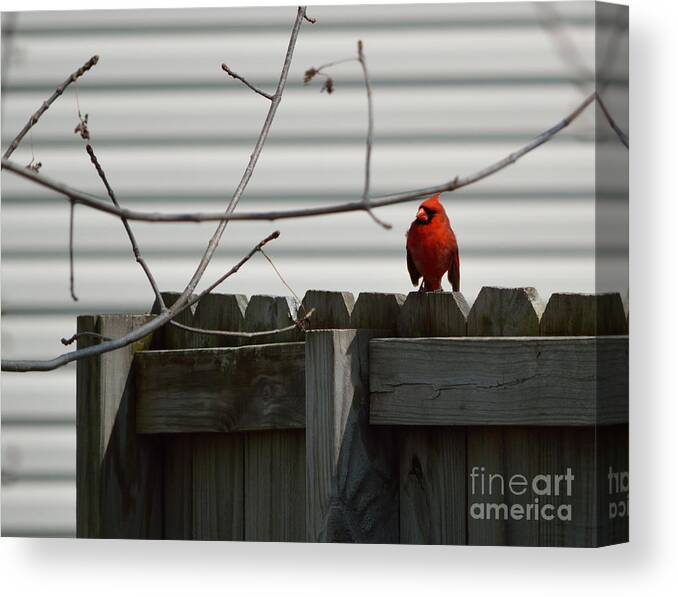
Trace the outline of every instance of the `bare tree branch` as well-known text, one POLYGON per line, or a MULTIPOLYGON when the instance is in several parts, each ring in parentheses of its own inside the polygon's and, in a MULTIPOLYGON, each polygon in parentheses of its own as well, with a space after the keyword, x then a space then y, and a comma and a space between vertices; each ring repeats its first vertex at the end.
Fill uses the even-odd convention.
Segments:
POLYGON ((200 328, 187 325, 174 320, 169 323, 174 326, 183 330, 207 335, 222 336, 251 338, 274 335, 297 329, 305 330, 304 324, 315 312, 315 308, 312 308, 302 317, 298 319, 292 324, 286 327, 268 330, 253 332, 230 331, 200 328))
POLYGON ((69 229, 69 285, 71 297, 74 301, 78 301, 78 298, 75 293, 74 288, 74 215, 75 203, 71 202, 70 206, 69 229))
POLYGON ((279 237, 279 231, 275 231, 269 235, 252 248, 239 262, 201 293, 186 301, 182 305, 178 305, 178 300, 166 311, 122 337, 115 339, 108 339, 100 344, 62 354, 54 358, 46 360, 24 360, 2 359, 2 370, 16 372, 39 371, 51 371, 73 361, 95 356, 121 348, 144 338, 166 324, 184 310, 197 302, 222 282, 239 271, 242 266, 256 253, 269 242, 279 237))
POLYGON ((629 150, 629 139, 628 137, 617 124, 611 115, 599 94, 596 91, 596 98, 599 105, 608 123, 613 130, 617 135, 623 145, 629 150))
MULTIPOLYGON (((73 351, 48 360, 2 360, 2 371, 41 371, 52 370, 78 359, 102 354, 128 345, 148 335, 172 319, 192 303, 190 298, 210 262, 229 220, 219 217, 219 223, 193 275, 182 293, 171 307, 153 319, 120 338, 93 346, 73 351)), ((226 209, 225 216, 231 216, 248 184, 267 138, 285 88, 294 51, 306 9, 302 6, 298 8, 276 90, 260 133, 242 177, 226 209)), ((280 233, 274 233, 254 248, 242 263, 247 260, 268 241, 278 237, 280 233)), ((119 212, 125 211, 112 206, 119 212)), ((231 272, 235 273, 240 265, 231 272)))
POLYGON ((76 341, 82 337, 91 337, 97 339, 101 341, 109 341, 113 339, 111 338, 95 332, 86 332, 79 332, 75 334, 69 338, 61 338, 60 342, 64 345, 69 345, 76 341))
POLYGON ((30 129, 38 122, 40 118, 56 99, 61 96, 66 88, 72 83, 78 79, 95 65, 97 64, 99 58, 96 54, 88 60, 85 64, 73 73, 62 83, 56 89, 53 93, 29 119, 27 123, 11 143, 2 157, 7 160, 14 152, 30 129))
MULTIPOLYGON (((121 220, 127 234, 136 262, 140 265, 146 276, 162 311, 166 310, 166 306, 163 300, 161 293, 155 280, 145 260, 142 256, 135 237, 129 224, 127 218, 121 216, 121 220)), ((89 156, 91 161, 104 185, 111 201, 116 208, 120 209, 120 205, 103 169, 97 157, 91 144, 87 142, 85 148, 89 156)), ((83 130, 83 138, 90 139, 88 128, 87 130, 86 137, 83 130)))
MULTIPOLYGON (((563 20, 555 8, 549 3, 535 2, 534 6, 541 18, 541 22, 545 30, 549 32, 560 56, 564 63, 569 65, 578 75, 573 78, 573 82, 584 93, 589 93, 589 86, 587 82, 596 78, 593 73, 586 65, 580 53, 570 37, 564 29, 563 20)), ((595 97, 608 123, 623 145, 628 149, 629 145, 628 137, 617 124, 601 98, 601 94, 609 82, 604 76, 607 67, 612 63, 617 47, 619 35, 613 34, 601 68, 603 75, 603 84, 596 85, 595 97)), ((615 28, 621 28, 618 19, 615 28)))
POLYGON ((371 159, 373 140, 374 115, 371 83, 364 54, 362 41, 360 39, 357 44, 358 56, 358 61, 361 67, 363 74, 366 91, 368 111, 368 120, 366 138, 366 151, 364 177, 363 201, 366 211, 375 222, 386 229, 391 229, 392 225, 383 221, 376 216, 371 209, 369 197, 371 176, 371 159))
MULTIPOLYGON (((2 160, 2 167, 68 197, 70 200, 113 215, 133 220, 152 222, 256 221, 261 220, 270 221, 327 215, 365 210, 363 200, 327 206, 277 211, 228 213, 216 212, 209 213, 201 212, 168 213, 146 212, 124 209, 117 209, 95 196, 72 188, 29 170, 24 167, 9 160, 2 160)), ((528 153, 547 142, 573 122, 595 99, 595 94, 591 94, 568 115, 552 127, 542 133, 516 151, 484 168, 463 178, 457 177, 446 183, 414 190, 372 198, 370 203, 372 208, 397 204, 419 199, 424 196, 453 191, 475 183, 490 176, 514 163, 528 153)))
POLYGON ((231 77, 240 81, 249 88, 256 93, 264 97, 270 101, 274 98, 272 95, 259 89, 244 78, 233 71, 224 63, 221 66, 223 70, 231 76, 231 77))

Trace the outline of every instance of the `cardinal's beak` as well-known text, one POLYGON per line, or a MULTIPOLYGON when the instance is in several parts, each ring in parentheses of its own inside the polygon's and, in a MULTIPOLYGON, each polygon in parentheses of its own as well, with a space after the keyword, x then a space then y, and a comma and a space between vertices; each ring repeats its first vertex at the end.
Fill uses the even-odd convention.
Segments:
POLYGON ((416 219, 422 222, 424 222, 428 220, 428 215, 424 208, 419 208, 419 209, 416 215, 416 219))

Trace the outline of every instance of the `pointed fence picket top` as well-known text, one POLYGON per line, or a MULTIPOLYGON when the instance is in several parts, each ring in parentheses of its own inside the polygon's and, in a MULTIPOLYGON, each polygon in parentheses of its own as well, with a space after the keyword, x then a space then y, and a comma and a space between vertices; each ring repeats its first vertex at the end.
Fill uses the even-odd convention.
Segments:
POLYGON ((406 299, 405 295, 401 294, 385 293, 363 292, 357 298, 351 314, 350 327, 356 329, 376 329, 383 330, 385 335, 396 335, 398 320, 402 307, 406 299))
POLYGON ((463 294, 459 292, 438 292, 432 293, 410 292, 400 310, 398 321, 398 336, 405 337, 466 336, 466 322, 470 308, 463 294))
MULTIPOLYGON (((414 544, 465 544, 466 530, 465 512, 457 506, 465 500, 465 458, 466 429, 462 427, 448 429, 431 425, 411 427, 405 426, 397 428, 399 468, 400 522, 400 542, 414 544)), ((426 293, 410 292, 400 311, 397 328, 399 337, 466 337, 467 319, 470 308, 461 292, 426 293)), ((374 410, 374 397, 371 404, 374 410)))
POLYGON ((544 304, 536 289, 530 287, 518 288, 483 287, 470 310, 468 317, 468 336, 534 336, 539 335, 539 326, 540 318, 544 310, 544 304))
POLYGON ((619 293, 587 294, 563 293, 554 293, 550 298, 541 320, 541 335, 548 336, 620 335, 628 332, 625 309, 619 293))
POLYGON ((302 301, 301 315, 308 313, 311 309, 315 310, 307 325, 307 329, 347 329, 351 327, 351 315, 355 302, 353 294, 349 292, 308 290, 302 301))

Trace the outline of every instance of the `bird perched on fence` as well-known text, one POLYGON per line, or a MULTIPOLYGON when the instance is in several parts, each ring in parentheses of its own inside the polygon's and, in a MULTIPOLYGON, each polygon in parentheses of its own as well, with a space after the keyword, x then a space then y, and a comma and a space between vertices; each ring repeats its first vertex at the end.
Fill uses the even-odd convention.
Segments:
POLYGON ((440 201, 440 195, 437 194, 423 202, 419 207, 416 218, 412 223, 407 234, 407 266, 412 283, 416 286, 423 277, 419 291, 442 291, 441 284, 442 277, 446 273, 454 291, 459 291, 460 283, 460 265, 457 241, 444 208, 440 201))

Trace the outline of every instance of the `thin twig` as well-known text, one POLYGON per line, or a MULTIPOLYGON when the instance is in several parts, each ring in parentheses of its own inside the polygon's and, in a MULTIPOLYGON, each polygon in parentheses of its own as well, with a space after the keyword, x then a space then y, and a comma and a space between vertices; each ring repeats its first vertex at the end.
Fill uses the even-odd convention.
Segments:
POLYGON ((69 258, 70 282, 69 287, 71 296, 74 301, 78 301, 78 298, 75 293, 74 288, 74 215, 75 203, 71 201, 70 207, 69 230, 69 258))
POLYGON ((97 339, 101 341, 110 341, 113 339, 111 338, 95 332, 79 332, 75 334, 69 338, 61 338, 61 343, 64 345, 69 345, 77 340, 82 337, 91 337, 97 339))
MULTIPOLYGON (((573 83, 585 93, 589 93, 587 82, 593 79, 596 88, 595 97, 608 123, 623 145, 628 149, 629 145, 628 135, 622 131, 603 102, 601 94, 609 82, 609 78, 603 80, 602 84, 599 84, 593 72, 589 69, 576 46, 564 28, 563 21, 554 7, 550 3, 534 2, 534 8, 540 14, 543 27, 549 32, 559 54, 564 63, 569 65, 578 74, 573 79, 573 83)), ((604 75, 607 68, 611 63, 616 52, 618 35, 612 34, 612 38, 608 47, 601 69, 604 75)), ((619 23, 617 19, 615 27, 619 28, 619 23)), ((623 11, 619 11, 620 16, 623 11)))
POLYGON ((595 79, 593 72, 590 70, 581 56, 579 50, 565 30, 562 19, 554 6, 549 3, 538 2, 534 2, 533 5, 540 18, 540 22, 543 28, 550 34, 551 38, 554 42, 555 47, 563 62, 570 65, 577 75, 572 78, 574 84, 580 88, 582 92, 587 94, 591 92, 589 82, 595 79))
POLYGON ((279 231, 275 231, 262 240, 245 255, 239 262, 201 293, 189 299, 180 306, 177 301, 166 311, 123 336, 115 339, 108 339, 103 343, 63 354, 48 360, 24 360, 2 359, 2 371, 24 372, 29 371, 48 371, 53 370, 73 361, 98 355, 116 350, 142 339, 157 330, 175 317, 180 313, 197 302, 226 279, 237 272, 258 251, 269 242, 279 237, 279 231))
MULTIPOLYGON (((119 349, 145 337, 165 324, 194 302, 190 298, 211 260, 226 227, 228 220, 222 217, 199 263, 193 275, 182 293, 168 310, 120 338, 94 346, 65 353, 48 360, 2 360, 2 371, 45 371, 55 369, 73 361, 119 349)), ((306 8, 302 6, 298 8, 276 90, 260 133, 240 182, 227 206, 224 216, 231 216, 248 184, 267 138, 285 88, 294 51, 306 8)), ((277 238, 279 232, 266 238, 270 240, 277 238)), ((8 160, 3 160, 3 166, 8 160)), ((124 211, 114 207, 119 212, 124 211)))
POLYGON ((37 123, 40 118, 56 99, 61 96, 66 88, 72 83, 78 79, 95 65, 100 58, 96 55, 90 58, 85 64, 73 73, 62 83, 56 89, 53 93, 29 119, 27 123, 11 143, 2 158, 8 159, 17 148, 22 140, 31 128, 37 123))
POLYGON ((292 324, 286 327, 268 330, 253 332, 230 331, 200 328, 187 325, 174 320, 170 321, 171 325, 186 331, 208 335, 221 336, 231 336, 249 338, 253 338, 263 336, 275 335, 296 329, 300 329, 304 332, 306 328, 303 324, 314 314, 316 308, 312 308, 302 317, 298 319, 292 324))
POLYGON ((617 124, 611 115, 599 94, 596 91, 596 98, 599 105, 608 123, 613 130, 617 135, 623 145, 628 149, 629 147, 629 140, 628 136, 624 132, 617 124))
POLYGON ((371 157, 373 142, 373 130, 374 122, 373 109, 372 88, 363 49, 363 44, 360 39, 357 44, 358 56, 358 61, 361 67, 363 74, 366 91, 368 111, 368 120, 366 138, 366 151, 364 177, 363 201, 365 210, 376 223, 386 229, 391 229, 392 225, 383 221, 376 216, 371 209, 369 197, 371 174, 371 157))
MULTIPOLYGON (((119 219, 121 219, 131 245, 132 251, 136 261, 141 267, 145 274, 154 293, 156 300, 160 306, 161 312, 166 310, 166 306, 163 299, 157 284, 145 260, 142 256, 135 237, 127 220, 124 216, 119 219)), ((90 158, 91 162, 94 166, 107 191, 109 197, 114 206, 119 209, 121 207, 113 190, 109 183, 106 175, 90 143, 86 143, 85 148, 90 158)), ((86 138, 89 139, 90 134, 87 128, 87 134, 86 138)))
MULTIPOLYGON (((278 211, 229 213, 217 212, 154 213, 115 208, 106 202, 95 196, 72 188, 57 182, 41 174, 37 174, 10 160, 2 160, 2 167, 67 197, 72 200, 100 211, 131 220, 154 222, 254 221, 270 221, 319 216, 365 210, 362 200, 327 206, 278 211)), ((434 194, 453 191, 484 179, 514 163, 528 153, 547 142, 573 122, 594 100, 596 94, 591 94, 568 115, 556 124, 511 154, 478 171, 463 178, 457 177, 446 183, 414 190, 371 198, 371 208, 397 204, 419 199, 434 194)))
POLYGON ((304 19, 311 24, 315 24, 317 21, 317 19, 315 18, 309 17, 305 12, 304 15, 304 19))
POLYGON ((256 93, 266 98, 270 101, 274 98, 272 95, 258 88, 245 79, 245 78, 231 70, 226 64, 222 64, 221 66, 223 70, 231 76, 231 77, 240 81, 249 88, 256 93))
POLYGON ((262 248, 260 251, 261 253, 269 263, 276 274, 282 283, 286 288, 292 295, 296 301, 300 308, 304 309, 303 302, 287 282, 272 260, 262 248))

